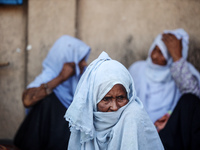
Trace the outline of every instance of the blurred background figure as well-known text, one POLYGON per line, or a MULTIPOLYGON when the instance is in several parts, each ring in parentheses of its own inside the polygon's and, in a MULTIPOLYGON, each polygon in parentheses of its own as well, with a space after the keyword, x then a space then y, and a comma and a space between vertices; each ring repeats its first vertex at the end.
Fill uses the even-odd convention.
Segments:
MULTIPOLYGON (((188 119, 185 115, 185 118, 179 117, 183 114, 191 115, 191 118, 197 117, 200 112, 199 111, 192 114, 190 112, 194 111, 196 107, 200 109, 199 105, 192 105, 195 106, 184 110, 180 109, 174 109, 176 106, 182 108, 185 104, 178 104, 183 106, 177 106, 179 99, 188 99, 184 102, 189 106, 191 102, 192 103, 200 102, 198 98, 200 97, 200 76, 198 71, 187 61, 189 35, 182 29, 178 29, 174 30, 166 30, 163 34, 159 34, 154 41, 149 50, 148 57, 146 61, 139 61, 135 63, 130 66, 129 70, 135 82, 136 91, 138 95, 142 101, 152 121, 155 125, 158 131, 161 135, 165 137, 173 129, 177 136, 181 134, 185 136, 188 134, 192 134, 193 129, 189 128, 191 124, 199 120, 186 120, 188 119), (161 130, 165 128, 166 122, 167 124, 169 118, 172 123, 172 127, 168 130, 163 135, 161 130), (182 124, 185 124, 189 122, 187 130, 189 131, 186 134, 178 133, 182 131, 182 124), (173 111, 172 115, 177 117, 170 117, 173 111)), ((166 139, 174 139, 176 136, 172 136, 166 139)), ((175 145, 179 143, 175 142, 169 146, 175 145)), ((180 141, 184 138, 179 138, 180 141)), ((200 130, 199 132, 194 134, 199 134, 200 130)))
POLYGON ((89 56, 90 51, 90 47, 80 40, 70 36, 64 35, 57 40, 51 49, 46 57, 43 62, 43 69, 41 73, 36 77, 34 81, 29 84, 23 94, 22 100, 25 107, 30 108, 30 111, 26 117, 24 121, 20 127, 16 135, 14 140, 14 144, 19 148, 23 150, 40 150, 48 149, 57 150, 66 150, 70 133, 68 127, 68 123, 64 119, 64 115, 67 109, 70 105, 73 99, 74 93, 78 82, 87 65, 86 62, 89 56))

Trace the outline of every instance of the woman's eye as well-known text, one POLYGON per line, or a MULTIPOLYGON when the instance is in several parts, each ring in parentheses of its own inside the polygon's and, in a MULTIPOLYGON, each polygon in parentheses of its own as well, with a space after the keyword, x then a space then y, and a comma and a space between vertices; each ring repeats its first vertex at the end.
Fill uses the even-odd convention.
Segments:
POLYGON ((112 98, 108 97, 104 97, 102 100, 106 102, 110 100, 112 98))
POLYGON ((117 100, 122 100, 126 97, 122 96, 119 96, 118 95, 117 100))

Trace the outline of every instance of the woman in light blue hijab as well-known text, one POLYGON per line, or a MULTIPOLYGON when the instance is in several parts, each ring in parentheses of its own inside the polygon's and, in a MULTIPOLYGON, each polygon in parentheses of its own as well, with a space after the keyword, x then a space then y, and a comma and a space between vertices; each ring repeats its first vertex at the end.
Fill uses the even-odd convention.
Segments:
POLYGON ((64 35, 58 39, 50 50, 47 56, 43 62, 43 69, 41 73, 35 78, 35 80, 28 85, 26 90, 24 91, 22 100, 25 107, 31 107, 31 110, 27 116, 16 134, 14 142, 16 146, 22 150, 42 150, 46 149, 51 150, 66 150, 70 133, 68 128, 68 123, 64 119, 64 115, 67 109, 70 105, 73 99, 74 93, 79 80, 82 74, 85 69, 86 64, 90 51, 90 47, 80 40, 70 36, 64 35))
POLYGON ((157 36, 151 46, 149 50, 148 56, 145 61, 138 61, 134 63, 130 66, 129 71, 135 81, 135 85, 136 91, 153 123, 154 123, 159 133, 161 139, 166 150, 194 150, 199 149, 200 145, 200 125, 199 121, 200 111, 200 75, 193 65, 187 61, 188 52, 189 48, 189 36, 185 30, 180 28, 181 29, 170 30, 166 30, 162 33, 157 36))
MULTIPOLYGON (((145 61, 141 60, 134 63, 129 67, 129 71, 133 78, 135 82, 136 88, 137 93, 144 105, 144 106, 152 121, 154 123, 159 119, 169 112, 172 112, 177 104, 177 103, 181 96, 185 93, 193 92, 195 94, 200 97, 200 77, 199 72, 195 69, 193 65, 186 61, 187 60, 188 52, 189 35, 182 29, 177 29, 175 30, 167 30, 163 32, 167 34, 171 33, 178 41, 181 40, 181 54, 182 58, 174 63, 172 57, 168 51, 168 49, 162 39, 164 35, 160 34, 156 37, 149 50, 147 59, 145 61), (181 70, 178 76, 180 81, 179 85, 172 73, 181 70), (198 86, 194 87, 196 84, 193 84, 193 81, 187 81, 189 77, 192 78, 196 78, 197 85, 198 86), (190 83, 194 86, 190 87, 187 83, 185 87, 182 80, 183 80, 190 83), (181 61, 185 63, 178 66, 182 69, 178 69, 175 65, 181 61), (163 58, 166 64, 158 64, 158 61, 163 58), (161 55, 156 54, 153 52, 158 50, 161 55), (184 72, 188 67, 188 72, 184 73, 184 72), (185 70, 183 67, 184 64, 187 68, 185 70), (186 75, 188 74, 192 74, 188 77, 186 75), (186 77, 182 79, 182 76, 186 77), (179 86, 180 83, 182 87, 179 86), (172 71, 172 67, 174 68, 172 71)), ((173 48, 174 53, 176 48, 173 48)))
POLYGON ((143 105, 136 94, 133 81, 131 76, 127 69, 119 62, 111 59, 104 51, 100 56, 89 65, 80 80, 77 87, 73 101, 65 115, 65 119, 69 122, 71 134, 69 143, 68 150, 154 150, 164 150, 155 127, 148 116, 143 107, 143 105))

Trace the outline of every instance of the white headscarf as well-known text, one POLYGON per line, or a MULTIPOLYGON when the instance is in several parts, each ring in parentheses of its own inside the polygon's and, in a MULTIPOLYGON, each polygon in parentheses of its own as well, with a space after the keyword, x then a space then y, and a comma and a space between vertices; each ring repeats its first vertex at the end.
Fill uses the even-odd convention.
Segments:
MULTIPOLYGON (((153 122, 160 118, 164 115, 169 111, 173 111, 173 110, 177 103, 181 95, 181 94, 174 81, 171 75, 170 68, 173 62, 172 58, 169 54, 167 48, 162 40, 162 34, 159 34, 154 41, 149 50, 148 57, 146 61, 141 61, 134 63, 131 67, 130 65, 129 71, 131 74, 135 82, 135 85, 138 97, 141 99, 148 114, 153 122), (157 65, 152 62, 151 58, 151 54, 156 45, 159 47, 163 55, 167 61, 167 65, 163 66, 157 65)), ((187 33, 182 29, 177 29, 175 30, 165 30, 164 33, 170 33, 176 36, 177 39, 182 39, 182 57, 187 60, 188 52, 188 47, 189 37, 187 33)), ((194 68, 190 63, 187 63, 190 70, 194 75, 197 75, 197 71, 194 68)))
POLYGON ((78 64, 85 56, 85 60, 87 60, 89 56, 90 51, 90 47, 80 40, 70 36, 66 35, 64 35, 58 39, 50 50, 47 56, 44 60, 42 66, 43 64, 43 69, 40 75, 37 76, 34 81, 30 83, 27 87, 27 88, 38 87, 42 84, 50 81, 59 75, 63 67, 64 63, 70 62, 74 62, 76 66, 76 75, 73 76, 59 85, 53 90, 56 95, 63 105, 67 108, 68 108, 72 101, 75 90, 77 85, 80 78, 80 70, 78 64))
POLYGON ((68 150, 126 150, 137 150, 154 149, 158 150, 163 149, 163 147, 156 130, 153 124, 150 120, 147 114, 143 108, 143 106, 136 94, 133 81, 131 76, 127 69, 120 63, 110 58, 104 51, 100 56, 89 65, 80 80, 77 87, 74 98, 72 103, 68 109, 65 115, 66 120, 69 122, 71 133, 68 150), (112 88, 115 84, 122 84, 125 88, 127 92, 127 96, 129 100, 128 104, 122 107, 116 112, 101 112, 97 111, 97 105, 102 99, 112 88))

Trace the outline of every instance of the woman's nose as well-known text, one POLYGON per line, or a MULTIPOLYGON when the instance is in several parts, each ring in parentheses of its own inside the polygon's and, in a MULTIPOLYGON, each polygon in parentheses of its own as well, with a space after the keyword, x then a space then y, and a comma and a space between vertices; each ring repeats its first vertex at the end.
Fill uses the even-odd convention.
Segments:
POLYGON ((117 105, 116 101, 113 101, 110 106, 110 110, 113 111, 117 111, 119 109, 117 105))
POLYGON ((155 51, 153 54, 152 52, 152 59, 157 59, 158 55, 155 51))

